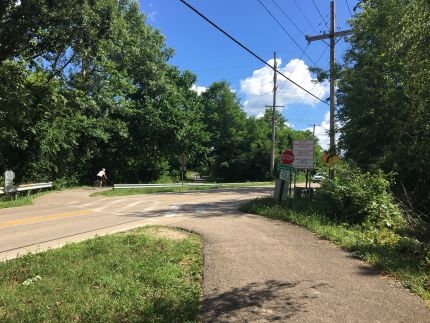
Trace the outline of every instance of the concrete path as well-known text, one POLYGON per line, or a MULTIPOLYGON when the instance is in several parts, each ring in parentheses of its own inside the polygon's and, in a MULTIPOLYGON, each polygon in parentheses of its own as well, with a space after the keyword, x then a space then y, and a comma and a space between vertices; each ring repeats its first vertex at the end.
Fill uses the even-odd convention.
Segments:
POLYGON ((412 294, 393 279, 381 276, 378 272, 325 240, 321 240, 305 229, 285 222, 270 220, 259 216, 244 214, 237 211, 238 205, 249 198, 269 193, 268 189, 250 188, 201 192, 159 194, 113 198, 109 199, 103 197, 89 198, 90 191, 78 190, 51 194, 38 199, 36 205, 19 209, 0 210, 0 247, 6 242, 18 246, 2 253, 10 255, 19 250, 18 236, 26 241, 28 250, 37 246, 55 246, 65 242, 81 240, 97 234, 123 230, 140 225, 151 224, 170 225, 199 233, 203 239, 204 267, 202 317, 205 322, 374 322, 430 322, 430 312, 420 298, 412 294), (46 235, 53 232, 56 238, 48 239, 46 235))
POLYGON ((311 322, 430 322, 430 313, 421 299, 407 290, 394 280, 380 275, 378 271, 328 242, 317 238, 312 233, 298 226, 257 216, 238 213, 233 205, 226 205, 218 207, 208 205, 207 213, 203 216, 185 220, 174 225, 201 234, 204 240, 205 267, 204 272, 204 295, 202 311, 206 322, 268 322, 272 321, 311 322))

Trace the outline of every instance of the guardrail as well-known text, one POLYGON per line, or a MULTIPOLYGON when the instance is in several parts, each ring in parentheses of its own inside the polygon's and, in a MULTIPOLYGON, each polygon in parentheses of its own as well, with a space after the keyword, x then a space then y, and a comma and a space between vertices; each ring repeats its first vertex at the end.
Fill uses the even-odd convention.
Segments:
MULTIPOLYGON (((166 183, 164 184, 114 184, 113 187, 115 189, 136 188, 154 188, 175 187, 181 187, 182 183, 166 183)), ((183 185, 186 186, 227 186, 244 185, 244 183, 184 183, 183 185)))
POLYGON ((25 184, 12 187, 7 189, 8 190, 2 189, 0 189, 0 192, 7 193, 14 193, 18 192, 27 191, 38 189, 50 188, 53 186, 52 182, 48 182, 48 183, 25 184))
POLYGON ((3 194, 4 194, 4 189, 0 188, 0 195, 3 194))

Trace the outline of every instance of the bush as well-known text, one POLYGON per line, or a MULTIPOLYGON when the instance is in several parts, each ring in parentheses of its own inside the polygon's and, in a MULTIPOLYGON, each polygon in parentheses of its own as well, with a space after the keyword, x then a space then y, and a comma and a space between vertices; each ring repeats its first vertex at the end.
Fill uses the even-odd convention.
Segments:
POLYGON ((394 202, 393 197, 389 189, 392 179, 392 175, 387 175, 379 170, 372 173, 362 171, 357 167, 351 164, 345 163, 340 163, 336 169, 336 177, 334 181, 326 180, 322 182, 321 187, 316 196, 320 204, 324 211, 328 216, 337 220, 355 224, 361 224, 371 227, 378 227, 397 228, 402 227, 405 223, 402 213, 398 205, 394 202))

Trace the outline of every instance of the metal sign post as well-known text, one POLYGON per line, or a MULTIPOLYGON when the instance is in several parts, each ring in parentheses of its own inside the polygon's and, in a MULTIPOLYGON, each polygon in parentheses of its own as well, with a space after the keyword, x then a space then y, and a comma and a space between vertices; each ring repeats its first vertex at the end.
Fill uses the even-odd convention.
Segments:
POLYGON ((181 180, 182 184, 182 188, 183 188, 184 182, 184 172, 186 169, 186 164, 188 160, 187 156, 185 154, 181 154, 178 158, 178 160, 180 164, 181 180))

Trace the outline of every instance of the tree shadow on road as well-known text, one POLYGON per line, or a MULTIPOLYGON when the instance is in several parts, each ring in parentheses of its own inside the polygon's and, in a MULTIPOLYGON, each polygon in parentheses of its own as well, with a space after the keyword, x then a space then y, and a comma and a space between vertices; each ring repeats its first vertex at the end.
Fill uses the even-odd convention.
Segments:
POLYGON ((305 294, 301 295, 293 289, 300 283, 296 282, 285 282, 273 280, 259 283, 252 283, 240 288, 235 288, 227 292, 219 294, 209 295, 204 298, 201 309, 203 319, 205 322, 240 321, 245 321, 245 322, 258 320, 279 321, 284 321, 289 318, 300 312, 305 311, 306 301, 312 298, 305 294))

